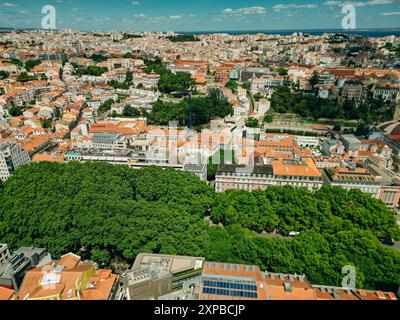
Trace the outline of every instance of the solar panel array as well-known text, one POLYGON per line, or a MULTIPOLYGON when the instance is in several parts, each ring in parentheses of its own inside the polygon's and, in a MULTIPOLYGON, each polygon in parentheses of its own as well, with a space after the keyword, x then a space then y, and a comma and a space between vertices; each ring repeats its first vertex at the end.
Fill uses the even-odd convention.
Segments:
POLYGON ((239 297, 252 298, 257 299, 257 287, 255 284, 251 284, 232 282, 217 281, 203 280, 203 293, 207 294, 211 294, 231 296, 239 297))

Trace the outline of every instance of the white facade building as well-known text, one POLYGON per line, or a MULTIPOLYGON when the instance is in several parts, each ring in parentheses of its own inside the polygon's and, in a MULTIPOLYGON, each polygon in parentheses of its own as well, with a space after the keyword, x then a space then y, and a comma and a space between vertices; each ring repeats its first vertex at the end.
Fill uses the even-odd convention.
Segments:
POLYGON ((0 179, 5 182, 13 173, 16 170, 20 167, 31 162, 28 152, 22 150, 19 144, 14 142, 7 142, 0 145, 0 179))

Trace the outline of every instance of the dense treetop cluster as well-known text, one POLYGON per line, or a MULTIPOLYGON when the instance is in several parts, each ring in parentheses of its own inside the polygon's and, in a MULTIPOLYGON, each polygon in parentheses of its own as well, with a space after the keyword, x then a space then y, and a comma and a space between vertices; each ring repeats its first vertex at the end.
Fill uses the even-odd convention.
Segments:
POLYGON ((277 87, 271 98, 271 106, 274 111, 278 113, 294 113, 306 118, 321 119, 319 118, 332 119, 361 120, 366 124, 378 123, 382 122, 389 121, 393 118, 394 106, 392 103, 381 100, 373 100, 370 91, 365 101, 358 103, 353 100, 341 99, 343 100, 333 99, 325 99, 317 97, 315 94, 305 94, 301 92, 294 92, 293 94, 288 86, 277 87))
POLYGON ((66 164, 43 163, 27 165, 19 169, 0 189, 0 242, 8 243, 11 247, 30 246, 46 247, 55 258, 70 251, 96 261, 105 266, 109 266, 117 259, 131 263, 139 252, 147 252, 201 256, 213 261, 258 264, 262 269, 274 272, 305 274, 315 284, 340 285, 342 277, 341 268, 346 265, 355 265, 357 272, 357 287, 395 291, 400 281, 400 252, 384 245, 382 241, 388 238, 400 239, 400 233, 393 213, 381 202, 359 192, 326 187, 314 193, 305 190, 288 187, 273 187, 263 191, 248 192, 242 191, 230 191, 224 194, 217 194, 206 184, 190 173, 153 167, 137 170, 122 166, 115 166, 103 163, 70 163, 66 164), (282 236, 292 231, 300 232, 299 236, 293 238, 282 236))

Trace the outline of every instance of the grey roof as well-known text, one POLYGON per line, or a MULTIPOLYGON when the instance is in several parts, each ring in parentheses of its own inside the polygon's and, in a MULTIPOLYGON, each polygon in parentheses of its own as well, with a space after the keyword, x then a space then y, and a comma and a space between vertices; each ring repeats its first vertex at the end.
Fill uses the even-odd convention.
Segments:
POLYGON ((21 247, 14 252, 17 253, 24 253, 25 256, 31 256, 36 253, 40 256, 41 255, 47 252, 48 251, 44 248, 26 247, 21 247))
POLYGON ((204 169, 206 165, 205 163, 203 164, 185 164, 184 166, 184 170, 189 171, 202 172, 204 169))
POLYGON ((256 165, 255 166, 237 165, 228 165, 222 164, 224 165, 219 165, 217 172, 217 174, 224 173, 239 173, 244 172, 242 173, 259 174, 265 174, 272 175, 273 173, 273 169, 272 165, 264 165, 260 166, 256 165))
POLYGON ((116 140, 120 135, 120 134, 112 132, 99 132, 101 133, 97 133, 93 134, 93 138, 107 139, 111 139, 116 140))
POLYGON ((361 142, 355 135, 349 134, 344 134, 346 135, 342 135, 341 137, 350 143, 361 143, 361 142))

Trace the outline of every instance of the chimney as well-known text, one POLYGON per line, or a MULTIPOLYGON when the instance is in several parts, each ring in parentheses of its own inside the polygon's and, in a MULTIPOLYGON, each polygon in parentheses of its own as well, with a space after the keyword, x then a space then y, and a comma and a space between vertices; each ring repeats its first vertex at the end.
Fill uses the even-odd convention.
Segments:
POLYGON ((292 292, 292 284, 289 282, 285 282, 284 285, 284 291, 289 293, 292 292))

